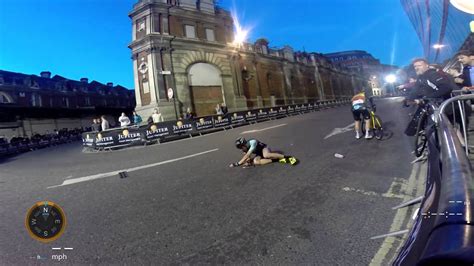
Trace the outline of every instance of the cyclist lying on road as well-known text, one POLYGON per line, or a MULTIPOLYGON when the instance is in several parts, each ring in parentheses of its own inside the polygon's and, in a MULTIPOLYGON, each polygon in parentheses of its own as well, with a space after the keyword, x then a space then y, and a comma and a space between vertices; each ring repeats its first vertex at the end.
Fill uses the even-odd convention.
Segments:
POLYGON ((251 139, 247 141, 245 138, 241 137, 235 141, 236 147, 244 152, 244 155, 240 161, 231 164, 230 167, 234 167, 243 165, 245 166, 256 165, 263 165, 268 164, 273 162, 288 163, 294 165, 298 163, 298 161, 295 157, 291 156, 286 156, 279 153, 271 152, 267 145, 255 139, 251 139), (252 159, 252 155, 256 156, 252 159))

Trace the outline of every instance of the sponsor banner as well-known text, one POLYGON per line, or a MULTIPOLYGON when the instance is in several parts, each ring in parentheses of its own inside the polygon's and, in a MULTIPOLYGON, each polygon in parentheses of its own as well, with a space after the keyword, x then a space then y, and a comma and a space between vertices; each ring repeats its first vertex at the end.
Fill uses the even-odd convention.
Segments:
POLYGON ((130 145, 135 144, 139 144, 143 143, 144 139, 144 131, 138 128, 123 128, 115 131, 113 132, 117 134, 117 140, 119 145, 130 144, 130 145))
POLYGON ((268 109, 266 108, 262 109, 258 109, 257 115, 257 119, 260 120, 264 120, 269 118, 268 113, 268 109))
POLYGON ((106 131, 104 132, 100 132, 96 134, 95 139, 95 147, 101 148, 102 147, 108 147, 113 146, 118 144, 118 135, 116 132, 112 131, 106 131))
POLYGON ((308 103, 307 109, 310 110, 314 110, 315 108, 314 109, 314 105, 315 104, 311 103, 309 105, 308 103))
POLYGON ((96 133, 88 132, 90 133, 83 133, 82 136, 83 146, 93 148, 95 148, 96 133))
POLYGON ((201 117, 194 120, 194 125, 197 131, 198 130, 205 130, 213 128, 213 118, 212 116, 209 116, 205 117, 201 117))
POLYGON ((286 116, 288 112, 288 106, 280 106, 278 110, 278 116, 286 116))
POLYGON ((271 118, 277 117, 279 113, 278 111, 279 110, 275 108, 271 108, 269 109, 268 110, 268 117, 271 118))
POLYGON ((171 122, 172 129, 172 133, 175 134, 180 134, 189 133, 194 130, 193 125, 193 121, 191 120, 181 120, 177 121, 171 122))
POLYGON ((250 110, 245 113, 245 120, 248 122, 253 122, 257 120, 257 111, 255 110, 250 110))
POLYGON ((293 108, 295 108, 295 112, 296 112, 298 113, 302 111, 301 105, 297 105, 293 108))
POLYGON ((8 151, 8 145, 0 145, 0 154, 6 154, 8 151))
POLYGON ((214 123, 214 127, 219 128, 217 127, 222 127, 229 126, 230 124, 230 118, 222 115, 217 115, 219 116, 214 116, 214 120, 213 118, 214 123))
POLYGON ((151 124, 141 129, 144 130, 145 136, 147 140, 153 140, 161 138, 163 138, 170 135, 172 131, 172 128, 170 124, 162 122, 163 123, 159 123, 151 124))
POLYGON ((230 113, 229 115, 231 122, 232 125, 243 124, 247 123, 246 122, 245 117, 245 112, 238 112, 234 113, 230 113))
POLYGON ((303 112, 307 112, 308 110, 308 104, 303 104, 301 105, 301 109, 303 112))
POLYGON ((287 106, 287 110, 288 114, 294 114, 295 112, 295 106, 293 105, 289 105, 291 106, 287 106))

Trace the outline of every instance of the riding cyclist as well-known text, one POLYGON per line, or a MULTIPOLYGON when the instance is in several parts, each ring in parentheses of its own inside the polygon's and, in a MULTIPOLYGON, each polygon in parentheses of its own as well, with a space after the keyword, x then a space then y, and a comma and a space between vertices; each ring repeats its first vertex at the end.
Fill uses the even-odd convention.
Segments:
POLYGON ((372 97, 370 97, 371 94, 367 93, 369 97, 367 98, 365 90, 361 89, 356 95, 354 95, 351 101, 352 103, 352 111, 355 122, 356 139, 361 139, 362 135, 360 127, 361 127, 361 114, 365 122, 365 133, 366 131, 365 138, 370 140, 373 136, 370 130, 370 114, 367 108, 370 108, 375 111, 375 105, 373 104, 372 97))
POLYGON ((236 147, 244 152, 244 155, 241 160, 237 162, 230 165, 232 167, 243 165, 252 165, 252 155, 256 155, 253 159, 253 165, 263 165, 268 164, 273 162, 288 163, 294 165, 298 163, 298 160, 294 157, 290 156, 286 156, 279 153, 271 152, 267 145, 255 139, 249 139, 248 142, 245 138, 241 137, 235 141, 236 147))

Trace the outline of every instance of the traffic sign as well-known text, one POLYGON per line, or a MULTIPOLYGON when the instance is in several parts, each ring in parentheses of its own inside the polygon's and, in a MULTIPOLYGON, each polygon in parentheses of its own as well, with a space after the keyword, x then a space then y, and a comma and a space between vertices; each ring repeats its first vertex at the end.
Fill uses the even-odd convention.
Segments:
POLYGON ((172 88, 169 88, 167 92, 169 100, 170 99, 171 100, 173 98, 174 94, 174 92, 172 88))

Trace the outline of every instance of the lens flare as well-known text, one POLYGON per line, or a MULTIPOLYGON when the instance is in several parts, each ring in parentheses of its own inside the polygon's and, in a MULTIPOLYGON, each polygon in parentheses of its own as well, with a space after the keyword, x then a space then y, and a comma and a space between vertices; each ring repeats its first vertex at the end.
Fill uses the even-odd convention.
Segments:
POLYGON ((232 12, 232 16, 234 23, 234 28, 235 26, 234 33, 234 38, 233 45, 241 47, 240 46, 247 40, 249 32, 249 29, 247 29, 243 28, 239 21, 238 17, 236 13, 237 12, 232 12))

